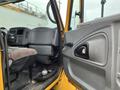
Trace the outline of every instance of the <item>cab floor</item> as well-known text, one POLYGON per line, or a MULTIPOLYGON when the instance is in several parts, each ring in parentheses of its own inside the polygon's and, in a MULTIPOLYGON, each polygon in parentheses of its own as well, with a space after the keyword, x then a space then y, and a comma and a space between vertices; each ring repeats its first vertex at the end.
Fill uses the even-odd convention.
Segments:
MULTIPOLYGON (((32 80, 32 82, 29 77, 29 73, 28 70, 24 70, 24 71, 20 73, 18 79, 17 80, 13 82, 11 86, 12 86, 12 90, 44 90, 44 88, 48 85, 55 79, 56 79, 59 74, 59 69, 57 73, 48 79, 42 82, 36 82, 32 80)), ((39 68, 38 67, 33 75, 38 72, 40 72, 44 69, 40 67, 39 68)), ((52 66, 46 67, 50 69, 51 68, 58 68, 58 65, 54 65, 52 66)))
POLYGON ((13 82, 11 86, 12 88, 12 90, 21 90, 21 88, 28 84, 29 84, 29 82, 30 80, 28 71, 24 71, 20 73, 19 76, 16 81, 13 82))

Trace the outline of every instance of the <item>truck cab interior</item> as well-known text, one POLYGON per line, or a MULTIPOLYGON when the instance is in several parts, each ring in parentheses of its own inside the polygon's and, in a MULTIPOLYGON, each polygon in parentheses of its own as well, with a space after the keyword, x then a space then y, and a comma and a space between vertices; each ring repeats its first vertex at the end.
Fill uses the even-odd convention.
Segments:
MULTIPOLYGON (((32 29, 27 27, 11 27, 8 31, 7 33, 6 33, 2 31, 0 32, 2 36, 1 35, 1 40, 3 45, 2 49, 3 47, 5 49, 4 58, 3 66, 5 70, 3 73, 4 73, 4 76, 5 90, 45 90, 45 88, 51 84, 58 76, 60 72, 62 67, 61 62, 61 40, 60 26, 59 27, 57 23, 57 27, 56 28, 46 27, 37 27, 32 29), (25 51, 27 50, 30 50, 30 52, 25 51), (28 53, 27 54, 27 55, 24 54, 28 53), (33 54, 32 52, 33 49, 33 54), (18 52, 21 51, 23 52, 18 52)), ((51 0, 52 3, 57 5, 56 2, 55 2, 51 0)), ((54 16, 59 14, 54 13, 54 16)), ((58 19, 54 19, 56 20, 55 24, 56 23, 58 19)), ((50 7, 50 1, 48 4, 49 4, 50 7)), ((60 19, 59 21, 61 22, 61 19, 59 18, 60 19)), ((49 9, 49 7, 46 8, 49 9)), ((49 13, 49 11, 46 12, 49 13)), ((51 17, 49 16, 48 16, 49 18, 51 17)))
MULTIPOLYGON (((39 82, 43 83, 43 87, 40 90, 44 89, 46 86, 46 81, 44 80, 47 80, 47 83, 52 83, 47 79, 52 79, 53 76, 55 80, 55 74, 56 76, 59 71, 60 59, 59 45, 59 41, 60 42, 58 38, 59 36, 59 34, 56 28, 52 29, 53 28, 40 27, 32 29, 34 30, 27 29, 29 28, 19 27, 14 27, 9 30, 7 34, 7 42, 9 47, 11 47, 8 49, 22 48, 31 48, 37 51, 38 52, 34 55, 29 55, 21 58, 17 60, 13 60, 13 62, 11 66, 9 67, 10 69, 10 75, 11 79, 10 81, 13 85, 13 89, 16 90, 28 90, 32 88, 34 83, 35 85, 34 89, 36 86, 37 82, 39 82), (32 83, 32 87, 31 85, 32 83)), ((41 87, 42 83, 41 85, 36 88, 41 87)), ((15 49, 17 50, 19 49, 15 49)), ((13 51, 12 49, 11 51, 13 51)))
MULTIPOLYGON (((112 2, 112 7, 113 11, 109 7, 108 11, 115 12, 111 17, 111 13, 107 17, 106 12, 104 5, 109 5, 109 1, 103 0, 97 0, 101 9, 97 10, 98 4, 94 8, 97 13, 92 13, 94 7, 90 8, 91 6, 95 6, 92 0, 68 0, 67 4, 66 23, 64 27, 57 5, 56 0, 50 0, 50 3, 48 3, 47 10, 48 18, 54 23, 58 26, 56 28, 46 27, 39 27, 31 29, 27 27, 11 27, 7 33, 0 31, 0 39, 2 59, 3 71, 4 76, 5 90, 120 90, 120 59, 119 61, 120 55, 120 14, 116 15, 116 12, 119 13, 119 8, 117 12, 114 8, 118 8, 119 5, 118 0, 116 4, 112 2), (53 14, 55 21, 51 18, 48 8, 50 4, 53 14), (24 52, 20 52, 18 56, 16 56, 16 51, 20 51, 19 50, 24 52), (75 22, 76 16, 80 19, 75 22), (93 19, 91 15, 95 16, 94 21, 93 19), (64 41, 64 46, 63 43, 63 39, 64 41), (76 27, 75 25, 79 25, 76 27), (49 88, 47 87, 52 86, 49 88), (88 17, 85 16, 88 15, 88 17)), ((1 67, 0 69, 0 77, 1 75, 1 67)), ((18 1, 20 0, 15 0, 18 1)), ((1 86, 1 81, 0 84, 1 86)))

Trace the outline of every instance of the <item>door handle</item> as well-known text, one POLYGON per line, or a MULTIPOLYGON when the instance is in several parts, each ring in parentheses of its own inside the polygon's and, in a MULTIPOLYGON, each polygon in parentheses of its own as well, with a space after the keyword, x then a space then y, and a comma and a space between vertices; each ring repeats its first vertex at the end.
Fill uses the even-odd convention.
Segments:
POLYGON ((79 46, 75 49, 74 54, 77 58, 78 57, 86 59, 89 59, 89 48, 87 44, 84 44, 79 46))

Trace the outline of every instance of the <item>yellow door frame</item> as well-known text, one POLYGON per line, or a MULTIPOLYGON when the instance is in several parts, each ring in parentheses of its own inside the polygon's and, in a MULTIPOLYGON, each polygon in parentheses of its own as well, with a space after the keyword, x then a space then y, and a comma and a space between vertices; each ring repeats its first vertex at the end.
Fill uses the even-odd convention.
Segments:
MULTIPOLYGON (((74 83, 69 81, 68 77, 66 75, 64 70, 63 70, 60 81, 59 80, 58 86, 56 86, 55 90, 82 90, 82 88, 80 87, 76 87, 78 86, 74 83)), ((66 33, 67 32, 70 30, 71 18, 72 14, 72 10, 73 6, 72 8, 73 4, 73 1, 75 0, 68 0, 67 7, 66 20, 64 32, 66 33)), ((80 10, 82 10, 82 6, 83 2, 84 1, 80 0, 79 4, 80 2, 80 10)))
MULTIPOLYGON (((2 59, 2 52, 0 52, 0 90, 4 90, 4 86, 3 75, 3 68, 2 65, 3 67, 2 62, 3 62, 2 59)), ((0 51, 2 51, 1 48, 0 51)))
POLYGON ((68 32, 69 30, 70 23, 71 19, 72 7, 71 6, 73 2, 72 1, 74 0, 68 0, 67 5, 67 7, 66 20, 64 32, 68 32))

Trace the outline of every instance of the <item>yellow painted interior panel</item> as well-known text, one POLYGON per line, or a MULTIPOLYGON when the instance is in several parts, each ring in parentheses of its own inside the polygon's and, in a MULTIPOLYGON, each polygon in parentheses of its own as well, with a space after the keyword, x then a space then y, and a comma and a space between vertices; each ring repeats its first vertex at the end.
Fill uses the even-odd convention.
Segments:
POLYGON ((53 82, 51 82, 53 83, 49 85, 45 90, 51 90, 59 81, 61 76, 62 68, 61 71, 57 79, 53 82))
POLYGON ((65 76, 65 72, 63 70, 61 77, 59 81, 56 85, 53 90, 83 90, 81 88, 79 89, 72 85, 69 81, 66 75, 65 76))
POLYGON ((3 73, 2 68, 2 53, 0 51, 0 90, 4 90, 3 83, 3 74, 2 71, 3 73))

